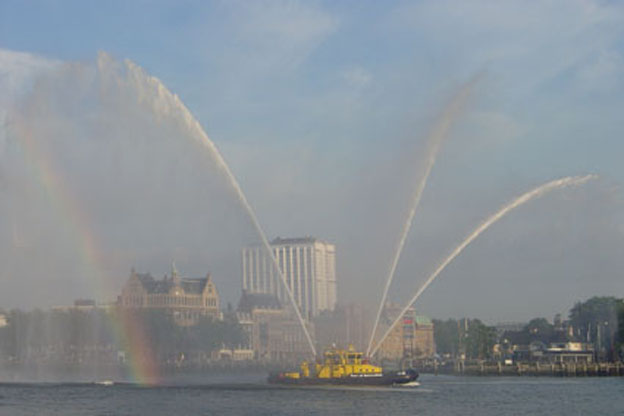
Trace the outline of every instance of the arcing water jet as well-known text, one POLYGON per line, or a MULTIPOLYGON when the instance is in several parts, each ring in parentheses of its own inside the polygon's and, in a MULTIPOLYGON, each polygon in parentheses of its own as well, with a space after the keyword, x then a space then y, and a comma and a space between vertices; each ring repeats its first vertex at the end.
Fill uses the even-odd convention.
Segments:
POLYGON ((315 347, 292 293, 280 268, 262 228, 252 208, 235 177, 214 143, 208 136, 199 123, 178 97, 167 89, 160 80, 148 74, 141 68, 129 60, 125 61, 127 81, 116 76, 116 71, 109 70, 117 64, 106 53, 100 53, 98 57, 98 68, 103 75, 109 75, 111 82, 120 83, 129 82, 137 93, 137 98, 140 104, 147 106, 155 115, 178 123, 190 133, 191 137, 203 145, 216 163, 218 169, 225 177, 250 218, 255 229, 262 241, 263 246, 271 260, 280 278, 313 354, 316 355, 315 347))
POLYGON ((394 327, 425 290, 435 279, 468 245, 493 224, 514 209, 553 190, 570 186, 580 185, 590 180, 597 178, 597 175, 584 175, 586 176, 567 177, 552 181, 538 187, 524 194, 507 204, 496 213, 490 217, 479 226, 458 246, 451 253, 438 267, 429 277, 410 300, 391 324, 372 350, 370 356, 375 354, 385 339, 390 333, 394 327))
POLYGON ((447 137, 451 126, 454 121, 461 113, 464 106, 465 102, 474 86, 479 80, 480 76, 475 76, 458 91, 447 105, 441 115, 430 134, 428 140, 428 152, 426 160, 425 171, 416 188, 411 201, 410 210, 404 224, 386 280, 386 282, 380 302, 376 317, 370 337, 366 353, 369 353, 373 343, 383 308, 404 246, 412 224, 413 219, 419 204, 430 173, 435 163, 438 151, 443 140, 447 137))

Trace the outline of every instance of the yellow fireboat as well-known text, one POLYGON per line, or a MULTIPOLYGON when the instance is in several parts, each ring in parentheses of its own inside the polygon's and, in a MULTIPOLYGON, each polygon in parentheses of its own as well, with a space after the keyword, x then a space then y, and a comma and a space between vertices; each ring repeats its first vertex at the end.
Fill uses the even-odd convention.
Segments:
POLYGON ((417 385, 418 372, 413 369, 387 372, 381 367, 370 364, 367 359, 363 358, 363 353, 355 351, 352 345, 348 350, 343 350, 333 347, 325 351, 323 363, 319 362, 312 365, 305 361, 301 363, 299 371, 281 372, 271 374, 268 379, 269 383, 292 385, 417 385))

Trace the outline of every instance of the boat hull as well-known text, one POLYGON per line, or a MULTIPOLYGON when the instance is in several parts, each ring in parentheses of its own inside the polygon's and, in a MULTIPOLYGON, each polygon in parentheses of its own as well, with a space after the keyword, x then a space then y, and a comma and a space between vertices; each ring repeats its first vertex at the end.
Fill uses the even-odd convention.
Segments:
POLYGON ((293 378, 287 377, 282 373, 271 374, 268 379, 268 382, 273 384, 294 385, 306 386, 307 385, 348 385, 357 386, 404 385, 409 383, 413 383, 418 379, 418 374, 414 369, 409 369, 404 371, 390 372, 385 372, 381 374, 352 374, 348 376, 337 378, 318 378, 314 377, 302 378, 293 378))

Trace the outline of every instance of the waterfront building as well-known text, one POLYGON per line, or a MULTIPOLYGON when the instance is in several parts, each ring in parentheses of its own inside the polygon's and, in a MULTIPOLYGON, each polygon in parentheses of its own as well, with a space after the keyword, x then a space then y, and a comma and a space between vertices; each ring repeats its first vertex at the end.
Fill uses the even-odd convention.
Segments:
POLYGON ((254 351, 250 349, 244 348, 237 348, 233 349, 223 348, 214 353, 213 355, 217 360, 224 361, 249 361, 254 360, 254 351))
MULTIPOLYGON (((276 295, 264 293, 250 293, 243 291, 237 310, 238 321, 246 334, 246 345, 240 346, 244 349, 253 350, 255 359, 266 361, 295 363, 300 359, 308 356, 310 352, 307 341, 297 318, 287 309, 283 308, 276 295)), ((313 326, 309 323, 307 328, 313 337, 313 326)))
MULTIPOLYGON (((270 243, 273 254, 304 317, 308 319, 317 315, 323 311, 333 311, 337 300, 335 245, 310 237, 303 238, 276 238, 270 243)), ((265 251, 264 247, 256 245, 244 248, 242 252, 242 289, 248 293, 262 293, 275 295, 281 303, 289 302, 288 296, 270 257, 265 251)))
POLYGON ((325 311, 321 313, 313 320, 315 329, 317 346, 317 350, 323 350, 334 344, 341 348, 346 349, 352 344, 357 351, 362 351, 366 349, 371 330, 374 317, 374 312, 371 308, 361 304, 355 303, 338 304, 334 311, 325 311))
MULTIPOLYGON (((416 314, 415 310, 410 308, 395 325, 378 350, 378 356, 382 359, 398 360, 404 358, 424 358, 433 356, 435 353, 434 330, 433 323, 428 317, 416 314)), ((382 317, 382 326, 388 327, 394 319, 400 313, 400 309, 397 305, 389 304, 384 309, 384 313, 382 317)), ((386 332, 383 328, 379 333, 386 332)))
POLYGON ((149 273, 138 273, 133 269, 118 299, 118 306, 125 308, 163 310, 171 313, 178 324, 182 326, 194 325, 200 317, 207 316, 216 319, 220 318, 219 305, 219 297, 216 287, 208 273, 205 278, 181 278, 174 266, 172 266, 171 277, 165 275, 163 279, 157 280, 149 273))
POLYGON ((592 343, 576 342, 555 342, 547 345, 539 341, 535 341, 527 345, 515 345, 513 348, 513 363, 534 363, 551 364, 578 363, 589 364, 593 362, 595 352, 592 343))
POLYGON ((77 299, 73 301, 73 305, 67 306, 55 306, 51 308, 53 311, 62 312, 67 312, 78 311, 87 312, 99 309, 101 305, 97 305, 95 300, 91 299, 77 299))

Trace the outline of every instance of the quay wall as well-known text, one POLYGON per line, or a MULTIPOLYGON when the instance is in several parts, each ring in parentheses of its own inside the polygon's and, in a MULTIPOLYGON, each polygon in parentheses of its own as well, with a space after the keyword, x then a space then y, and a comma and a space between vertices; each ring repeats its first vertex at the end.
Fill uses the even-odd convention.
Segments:
POLYGON ((432 365, 426 366, 420 369, 420 373, 461 375, 480 376, 548 376, 571 377, 593 377, 624 376, 624 363, 620 362, 606 363, 560 363, 554 364, 532 363, 520 363, 512 365, 505 365, 501 363, 492 363, 466 364, 462 362, 458 362, 451 365, 432 365))

